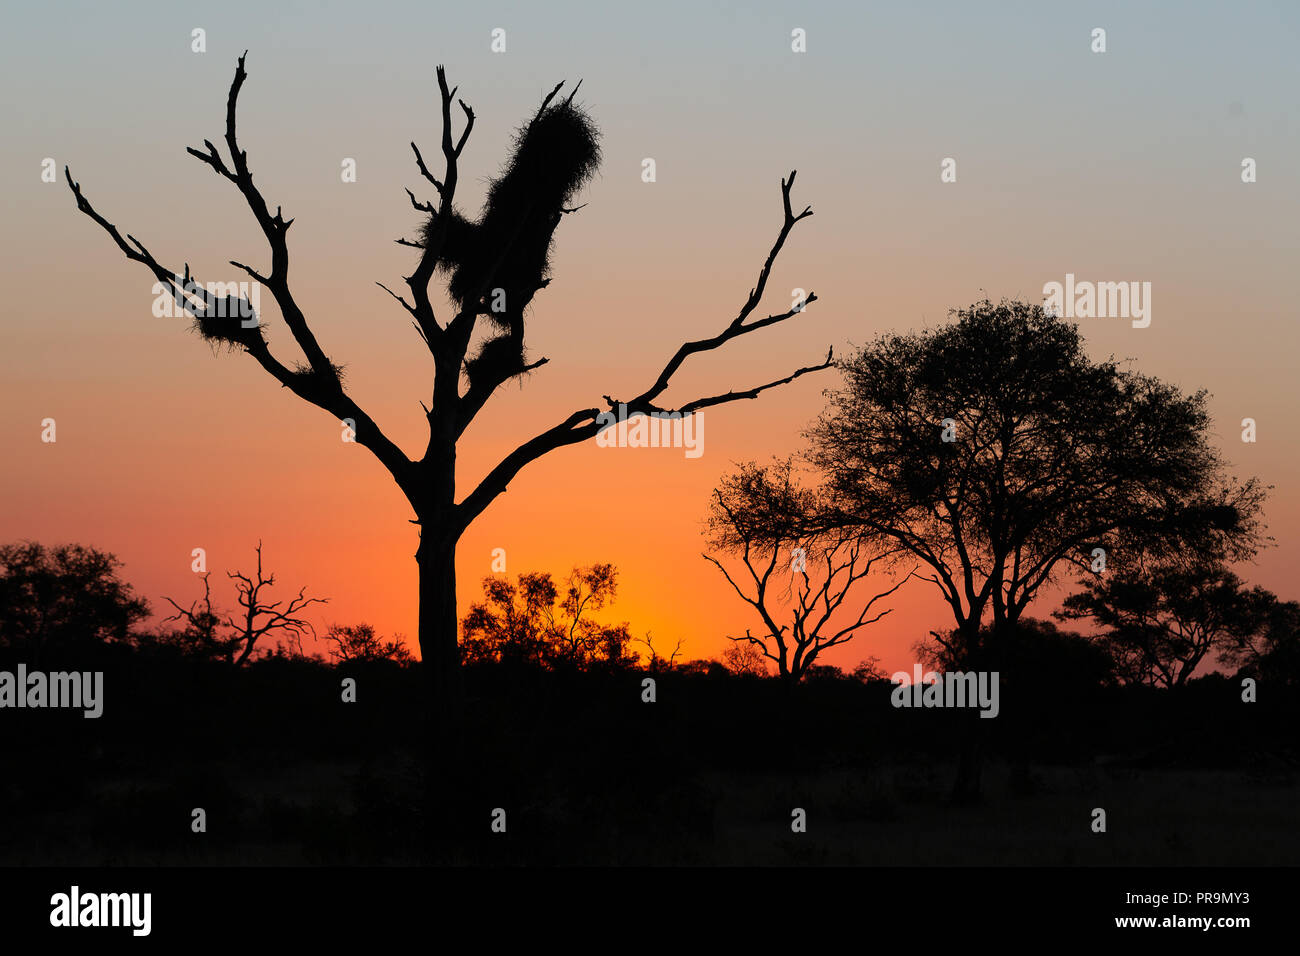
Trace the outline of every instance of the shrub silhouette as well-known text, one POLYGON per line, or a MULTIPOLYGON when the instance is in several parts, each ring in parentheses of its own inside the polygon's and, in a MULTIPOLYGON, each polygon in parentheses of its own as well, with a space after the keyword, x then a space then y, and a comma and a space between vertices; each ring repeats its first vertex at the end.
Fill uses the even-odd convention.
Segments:
POLYGON ((37 542, 23 542, 0 546, 0 646, 25 654, 33 665, 51 654, 62 656, 99 643, 128 641, 131 629, 149 615, 148 603, 132 593, 131 586, 117 576, 122 563, 112 554, 78 544, 61 545, 49 548, 37 542))

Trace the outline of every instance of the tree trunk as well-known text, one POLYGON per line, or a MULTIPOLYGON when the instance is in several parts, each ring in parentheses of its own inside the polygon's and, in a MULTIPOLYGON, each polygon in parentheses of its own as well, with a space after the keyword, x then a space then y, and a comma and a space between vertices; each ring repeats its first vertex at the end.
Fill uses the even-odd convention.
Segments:
POLYGON ((428 701, 438 717, 455 713, 461 695, 455 565, 456 539, 425 527, 416 556, 419 573, 419 640, 428 701))
MULTIPOLYGON (((978 709, 972 708, 965 712, 959 744, 958 766, 951 795, 954 804, 967 806, 979 804, 983 800, 982 773, 984 762, 984 739, 986 727, 978 709)), ((961 669, 965 671, 978 670, 983 666, 985 657, 980 640, 980 616, 976 615, 959 626, 961 637, 962 654, 961 669)))
POLYGON ((427 525, 422 528, 421 541, 416 553, 419 576, 419 637, 425 708, 423 814, 426 852, 435 859, 444 845, 441 822, 453 818, 453 789, 462 778, 461 715, 462 691, 455 582, 455 538, 435 531, 427 525))

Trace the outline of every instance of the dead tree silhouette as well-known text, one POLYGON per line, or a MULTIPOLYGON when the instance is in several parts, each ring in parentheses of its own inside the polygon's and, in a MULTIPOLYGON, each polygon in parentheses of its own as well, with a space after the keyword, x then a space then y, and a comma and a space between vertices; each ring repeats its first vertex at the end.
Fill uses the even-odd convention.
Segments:
POLYGON ((328 598, 308 598, 303 586, 293 598, 271 602, 264 592, 275 585, 275 575, 263 573, 262 544, 259 540, 256 550, 257 557, 255 578, 238 571, 227 572, 227 576, 235 582, 239 612, 222 618, 211 602, 210 572, 202 574, 205 595, 185 609, 170 597, 163 597, 177 611, 163 621, 184 621, 188 634, 197 650, 226 661, 237 668, 250 659, 259 641, 271 635, 286 637, 294 642, 302 654, 302 635, 315 633, 311 623, 298 615, 310 605, 328 603, 328 598), (219 634, 218 629, 224 626, 229 633, 219 634))
POLYGON ((801 487, 790 458, 766 466, 744 462, 737 471, 724 477, 709 503, 708 542, 718 552, 738 558, 744 570, 734 576, 718 558, 706 553, 702 556, 719 570, 735 593, 758 614, 763 628, 757 636, 747 627, 744 637, 729 636, 731 641, 754 648, 776 665, 777 675, 791 688, 811 672, 823 652, 847 643, 890 613, 890 608, 871 613, 877 602, 893 594, 914 575, 915 570, 867 598, 859 584, 897 556, 899 550, 853 528, 835 527, 811 534, 800 529, 815 525, 824 506, 817 490, 801 487))
MULTIPOLYGON (((245 55, 240 57, 227 99, 225 139, 229 162, 211 141, 187 151, 236 187, 259 225, 271 250, 270 270, 264 273, 232 259, 231 264, 270 290, 306 363, 289 366, 273 355, 259 322, 239 321, 253 312, 248 299, 208 292, 191 277, 188 263, 180 273, 161 264, 138 239, 120 230, 95 210, 65 166, 65 174, 79 209, 105 230, 128 260, 144 265, 171 293, 205 339, 246 352, 274 379, 301 399, 353 425, 356 441, 374 453, 411 504, 421 534, 415 555, 419 571, 419 639, 429 699, 437 703, 439 726, 454 718, 459 683, 455 559, 457 543, 464 531, 529 463, 556 449, 592 439, 607 423, 598 407, 579 408, 509 452, 465 495, 457 499, 456 448, 459 439, 499 385, 523 371, 546 364, 546 357, 520 368, 513 329, 531 298, 548 281, 546 255, 555 227, 569 207, 554 208, 556 195, 567 203, 568 191, 551 183, 551 195, 511 194, 505 206, 516 208, 516 222, 499 222, 493 205, 505 176, 489 190, 489 207, 475 234, 496 256, 478 257, 474 268, 464 269, 466 220, 454 210, 460 158, 474 125, 475 112, 461 100, 465 128, 453 136, 452 108, 458 88, 449 88, 443 67, 436 68, 441 100, 443 176, 436 179, 413 144, 418 171, 437 192, 437 201, 422 202, 408 190, 413 206, 431 219, 421 242, 398 240, 421 251, 417 265, 406 281, 411 299, 386 289, 409 315, 433 357, 432 401, 426 406, 429 439, 419 459, 409 458, 346 392, 338 369, 319 343, 290 288, 287 233, 292 223, 277 205, 274 214, 254 179, 236 131, 237 100, 246 78, 245 55), (467 356, 478 319, 491 309, 489 291, 505 289, 507 310, 492 319, 512 351, 497 363, 467 356), (440 324, 430 298, 430 282, 439 271, 450 273, 455 314, 440 324), (469 386, 461 391, 462 372, 469 386)), ((649 387, 623 400, 629 415, 687 413, 756 396, 808 373, 831 367, 831 357, 764 384, 691 400, 670 410, 657 404, 673 376, 690 356, 717 349, 731 340, 793 318, 817 298, 811 293, 795 308, 749 321, 764 293, 773 264, 795 224, 813 214, 810 206, 795 214, 790 204, 795 172, 781 182, 783 221, 757 280, 736 317, 711 336, 681 344, 649 387)), ((540 124, 586 136, 581 118, 572 112, 572 99, 552 106, 563 82, 547 95, 529 125, 520 132, 509 170, 544 162, 528 143, 540 124)), ((544 190, 549 172, 539 167, 524 171, 520 184, 544 190)), ((614 410, 621 402, 607 394, 603 399, 614 410)), ((589 171, 584 165, 576 170, 579 183, 589 171)))

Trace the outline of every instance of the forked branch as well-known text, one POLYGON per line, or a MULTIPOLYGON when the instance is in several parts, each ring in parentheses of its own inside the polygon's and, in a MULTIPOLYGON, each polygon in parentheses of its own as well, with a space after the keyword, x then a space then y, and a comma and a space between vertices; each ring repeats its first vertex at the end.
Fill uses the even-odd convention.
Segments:
POLYGON ((187 151, 237 187, 262 230, 271 248, 271 270, 265 274, 232 259, 231 263, 271 291, 285 321, 306 360, 306 367, 291 368, 273 357, 248 297, 218 296, 194 281, 187 264, 180 273, 161 264, 138 239, 128 234, 124 237, 116 226, 96 211, 66 167, 64 172, 79 209, 101 227, 129 260, 141 263, 170 290, 179 307, 194 319, 196 327, 207 339, 245 350, 278 382, 304 400, 352 424, 357 443, 369 448, 408 494, 415 491, 414 465, 343 389, 338 368, 325 355, 291 293, 287 279, 289 260, 286 233, 293 220, 284 218, 279 206, 273 215, 253 180, 245 151, 240 147, 237 132, 237 100, 246 77, 245 56, 240 56, 227 100, 225 141, 231 157, 228 164, 210 140, 204 141, 205 151, 190 147, 187 151))
MULTIPOLYGON (((829 349, 824 362, 798 369, 783 378, 757 386, 690 401, 674 410, 663 409, 654 402, 668 387, 673 375, 691 355, 717 349, 732 339, 787 320, 802 313, 817 297, 812 293, 789 310, 751 322, 746 322, 760 302, 776 259, 795 224, 813 214, 810 206, 796 215, 792 210, 790 193, 796 173, 792 172, 781 184, 783 223, 753 288, 737 316, 723 330, 713 337, 685 343, 675 353, 649 388, 627 402, 620 402, 608 395, 604 397, 611 410, 625 404, 627 415, 688 413, 738 400, 755 398, 764 391, 790 382, 804 375, 832 367, 833 355, 829 349)), ((598 408, 589 408, 574 412, 563 421, 519 446, 498 464, 458 506, 461 528, 465 527, 501 493, 524 466, 552 450, 591 439, 606 425, 598 408)))

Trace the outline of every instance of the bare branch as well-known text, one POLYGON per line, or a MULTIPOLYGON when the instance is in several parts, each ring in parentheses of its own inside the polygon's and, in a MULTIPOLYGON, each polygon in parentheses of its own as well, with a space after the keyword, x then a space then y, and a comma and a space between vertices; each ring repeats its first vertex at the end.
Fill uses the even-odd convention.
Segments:
MULTIPOLYGON (((433 211, 431 204, 418 204, 412 194, 412 202, 416 208, 431 213, 433 224, 415 271, 405 279, 413 295, 415 317, 427 342, 433 348, 443 330, 437 323, 429 295, 429 286, 441 256, 446 234, 446 225, 453 213, 453 203, 458 177, 458 159, 464 149, 474 124, 475 113, 462 99, 459 104, 466 117, 466 124, 458 140, 453 143, 451 107, 456 89, 448 87, 445 68, 439 64, 436 70, 441 100, 442 134, 441 141, 446 167, 442 181, 432 176, 415 142, 411 143, 421 175, 437 189, 440 199, 437 211, 433 211)), ((450 397, 456 383, 452 387, 435 385, 435 391, 443 394, 445 400, 450 397)), ((445 369, 455 365, 455 375, 459 376, 459 362, 444 361, 440 363, 445 369)))
MULTIPOLYGON (((444 189, 443 183, 437 179, 430 173, 416 144, 411 142, 411 147, 415 155, 418 169, 422 176, 432 184, 441 195, 444 189)), ((416 203, 413 194, 411 194, 413 203, 416 203)), ((426 210, 433 213, 432 207, 426 210)), ((431 204, 423 204, 423 205, 431 207, 431 204)), ((410 195, 410 189, 406 190, 410 195)))
POLYGON ((239 147, 236 126, 237 96, 247 75, 241 55, 227 101, 226 142, 232 157, 231 167, 224 163, 212 142, 205 140, 206 153, 195 149, 189 151, 240 190, 272 249, 272 270, 267 276, 234 259, 230 263, 271 290, 286 322, 308 361, 309 373, 291 369, 273 357, 258 322, 228 321, 214 328, 214 321, 231 317, 230 305, 239 306, 238 315, 252 315, 251 302, 230 298, 223 301, 193 280, 187 264, 181 275, 159 263, 140 241, 129 235, 124 238, 117 228, 94 209, 65 166, 65 175, 79 210, 101 226, 128 259, 145 265, 160 283, 168 284, 179 307, 194 318, 200 332, 210 338, 236 346, 253 356, 268 374, 299 397, 338 418, 354 421, 357 442, 372 451, 404 490, 411 491, 415 480, 412 463, 384 434, 377 424, 343 391, 337 367, 324 356, 287 286, 288 252, 285 234, 293 220, 285 220, 279 208, 273 216, 252 180, 245 151, 239 147))
MULTIPOLYGON (((817 297, 810 293, 800 306, 746 325, 745 321, 759 303, 775 260, 795 223, 813 214, 810 207, 794 216, 790 203, 790 191, 795 175, 781 182, 784 219, 777 238, 760 272, 758 280, 737 317, 717 336, 683 344, 665 366, 652 386, 630 401, 621 404, 606 394, 605 399, 611 408, 625 403, 628 415, 667 413, 654 402, 668 387, 670 379, 690 355, 718 348, 733 338, 789 319, 803 312, 817 297)), ((576 411, 563 421, 519 446, 498 464, 458 506, 461 528, 465 527, 498 496, 525 465, 552 450, 594 437, 606 425, 598 409, 576 411)), ((832 367, 832 353, 828 350, 827 359, 820 364, 798 369, 786 377, 761 385, 688 402, 676 410, 682 414, 739 400, 756 398, 761 392, 786 384, 805 374, 832 367)), ((543 102, 542 111, 563 85, 558 84, 543 102)))
MULTIPOLYGON (((532 120, 530 121, 530 125, 535 124, 542 116, 552 100, 558 93, 563 86, 565 81, 560 81, 546 96, 543 100, 532 120)), ((576 93, 576 87, 574 92, 576 93)))
MULTIPOLYGON (((413 207, 417 211, 426 213, 431 215, 435 213, 435 207, 430 202, 421 202, 417 200, 413 192, 408 187, 405 191, 409 197, 413 207)), ((423 167, 422 160, 419 165, 423 167)))
POLYGON ((472 109, 462 100, 457 100, 466 117, 466 124, 459 139, 454 150, 455 157, 459 158, 466 144, 472 130, 475 119, 475 115, 472 109))
POLYGON ((833 364, 832 350, 829 350, 825 361, 816 365, 798 369, 782 379, 741 391, 730 391, 722 395, 691 401, 676 411, 683 415, 686 415, 703 408, 743 399, 755 399, 763 391, 786 384, 805 374, 830 368, 833 364))
MULTIPOLYGON (((247 159, 247 152, 240 147, 237 132, 237 109, 239 93, 247 77, 245 66, 246 52, 238 58, 237 69, 228 94, 225 141, 231 156, 233 170, 226 167, 213 144, 205 139, 207 154, 189 147, 187 151, 236 185, 261 228, 271 249, 272 265, 270 273, 259 279, 272 293, 285 321, 311 368, 319 380, 340 387, 337 370, 322 350, 289 289, 287 279, 289 257, 286 234, 293 221, 284 219, 280 208, 272 215, 264 198, 254 183, 247 159)), ((255 275, 249 267, 240 265, 245 271, 255 275)))
POLYGON ((807 306, 817 300, 815 294, 810 293, 799 308, 794 308, 780 315, 773 315, 747 326, 743 324, 760 302, 774 263, 790 232, 798 221, 813 214, 809 206, 796 217, 791 213, 790 192, 796 173, 792 172, 789 179, 781 182, 784 217, 781 229, 761 270, 755 286, 737 316, 723 332, 711 338, 683 344, 662 371, 653 386, 628 404, 629 408, 644 403, 650 403, 667 389, 672 376, 690 355, 718 348, 727 341, 742 334, 783 321, 803 312, 807 306))
MULTIPOLYGON (((376 284, 396 300, 410 313, 414 315, 415 309, 409 304, 405 300, 401 295, 395 293, 382 283, 377 281, 376 284)), ((417 330, 420 328, 417 323, 417 330)))

